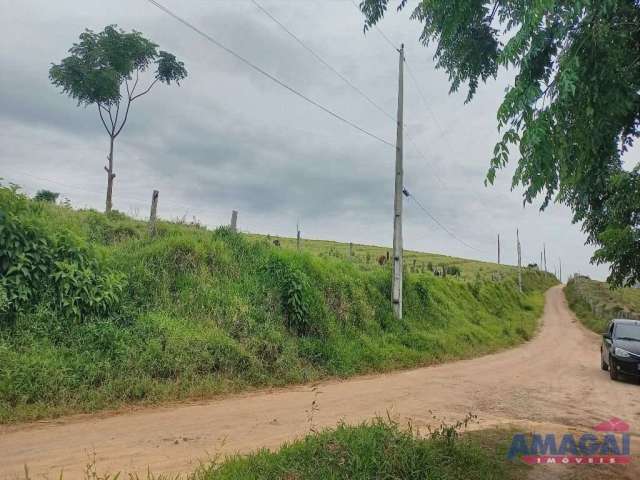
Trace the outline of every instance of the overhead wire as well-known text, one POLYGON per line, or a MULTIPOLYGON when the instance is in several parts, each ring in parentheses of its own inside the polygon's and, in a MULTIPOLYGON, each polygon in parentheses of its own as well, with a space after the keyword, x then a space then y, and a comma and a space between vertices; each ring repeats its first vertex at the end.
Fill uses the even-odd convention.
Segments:
POLYGON ((288 28, 268 10, 256 0, 251 0, 253 4, 275 23, 316 59, 340 78, 367 101, 384 115, 394 121, 395 121, 395 117, 384 109, 363 91, 353 83, 339 71, 329 63, 321 56, 288 28))
POLYGON ((155 0, 146 0, 151 4, 219 48, 231 55, 243 63, 295 95, 318 108, 331 116, 370 137, 395 149, 394 144, 363 128, 327 107, 309 97, 265 70, 248 59, 222 43, 183 18, 179 16, 159 2, 155 0))
MULTIPOLYGON (((267 9, 256 0, 251 0, 254 5, 306 50, 315 58, 340 78, 350 87, 395 124, 397 121, 396 117, 387 111, 362 90, 352 82, 338 70, 294 33, 267 9)), ((406 131, 409 140, 416 151, 425 163, 427 163, 426 155, 420 148, 410 132, 406 131)), ((433 176, 443 188, 447 187, 442 179, 436 172, 432 172, 433 176)), ((378 29, 383 37, 393 46, 393 42, 379 29, 378 29)), ((351 0, 356 8, 358 6, 351 0)), ((405 124, 405 128, 409 127, 405 124)))
POLYGON ((461 244, 468 248, 473 250, 479 253, 487 253, 471 245, 459 237, 432 214, 429 211, 418 199, 405 188, 403 188, 403 194, 408 198, 412 200, 430 219, 444 231, 461 244))
MULTIPOLYGON (((251 68, 302 99, 322 110, 326 113, 368 136, 396 149, 394 144, 372 133, 302 93, 222 43, 175 13, 156 0, 145 0, 171 17, 251 68)), ((358 93, 383 114, 395 122, 395 118, 379 105, 369 96, 354 84, 321 56, 305 43, 256 0, 251 2, 273 21, 306 50, 358 93)), ((461 239, 425 208, 423 204, 405 189, 403 193, 415 202, 419 207, 432 221, 453 238, 468 248, 482 253, 480 250, 461 239)), ((425 105, 432 115, 436 117, 430 109, 414 75, 410 70, 407 63, 407 69, 425 105)), ((381 36, 394 50, 399 50, 386 34, 376 25, 375 28, 381 36)), ((409 134, 409 140, 426 162, 425 156, 409 134)), ((434 174, 436 178, 444 185, 444 183, 440 177, 434 174)), ((359 10, 355 2, 351 0, 352 4, 359 10)))

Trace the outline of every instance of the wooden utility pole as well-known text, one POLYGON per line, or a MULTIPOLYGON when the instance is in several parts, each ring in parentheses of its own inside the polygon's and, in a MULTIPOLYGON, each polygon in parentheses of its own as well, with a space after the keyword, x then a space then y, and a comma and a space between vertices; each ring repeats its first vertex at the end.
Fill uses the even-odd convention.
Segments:
POLYGON ((519 239, 519 229, 517 229, 517 249, 518 271, 518 278, 519 290, 521 294, 523 292, 522 283, 522 279, 521 258, 521 245, 519 239))
POLYGON ((237 221, 238 213, 236 210, 232 210, 232 214, 231 219, 230 228, 232 232, 237 232, 237 221))
POLYGON ((152 197, 150 213, 149 224, 149 231, 151 236, 155 236, 156 232, 156 228, 157 208, 158 203, 159 191, 157 190, 153 190, 152 197))
POLYGON ((500 242, 500 235, 498 232, 497 237, 497 263, 499 264, 501 263, 501 259, 500 242))
POLYGON ((395 167, 394 217, 393 258, 392 297, 392 303, 394 314, 397 319, 402 319, 403 264, 402 208, 403 206, 403 78, 404 56, 404 45, 402 45, 399 51, 399 73, 398 96, 397 123, 396 158, 395 167))

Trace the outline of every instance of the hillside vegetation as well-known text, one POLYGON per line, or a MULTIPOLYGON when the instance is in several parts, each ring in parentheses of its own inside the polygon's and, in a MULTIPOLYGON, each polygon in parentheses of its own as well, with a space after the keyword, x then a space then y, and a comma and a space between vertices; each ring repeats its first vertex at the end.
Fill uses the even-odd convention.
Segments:
POLYGON ((608 322, 614 318, 640 318, 640 289, 632 288, 619 288, 613 289, 605 282, 596 281, 582 276, 577 276, 569 280, 565 288, 565 294, 570 306, 580 320, 590 329, 597 333, 603 333, 607 328, 608 322))
MULTIPOLYGON (((404 257, 405 268, 411 273, 438 272, 473 280, 479 275, 484 278, 499 279, 510 277, 516 279, 517 269, 513 266, 460 258, 439 254, 404 250, 404 257)), ((376 269, 379 265, 378 261, 381 257, 386 259, 387 254, 391 255, 393 249, 385 247, 371 245, 351 244, 325 240, 301 239, 301 250, 323 258, 333 258, 347 260, 358 264, 361 269, 376 269)), ((271 242, 278 242, 283 248, 297 249, 297 242, 295 238, 281 237, 268 235, 248 234, 251 239, 265 239, 271 242)))
POLYGON ((274 246, 271 241, 231 232, 224 228, 211 231, 197 226, 160 221, 155 238, 151 238, 146 224, 115 212, 108 215, 30 200, 13 189, 1 187, 0 196, 0 423, 116 407, 131 403, 207 397, 221 392, 310 381, 329 376, 345 376, 415 366, 483 354, 523 342, 533 334, 543 305, 542 292, 557 280, 536 270, 524 271, 526 294, 517 293, 514 268, 495 279, 484 275, 439 277, 430 272, 407 271, 404 295, 405 319, 400 323, 393 318, 390 305, 391 267, 274 246))

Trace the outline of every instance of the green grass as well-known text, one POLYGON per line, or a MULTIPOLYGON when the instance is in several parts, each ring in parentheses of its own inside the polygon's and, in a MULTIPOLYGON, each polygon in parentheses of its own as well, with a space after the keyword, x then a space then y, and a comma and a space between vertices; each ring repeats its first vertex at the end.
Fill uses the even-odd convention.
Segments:
POLYGON ((5 188, 0 188, 0 228, 14 228, 23 240, 8 244, 0 242, 0 293, 14 295, 5 286, 18 284, 28 300, 7 304, 0 294, 0 423, 32 420, 76 412, 89 412, 131 404, 153 404, 170 400, 208 398, 217 394, 265 386, 278 386, 417 366, 480 355, 518 344, 532 336, 543 307, 543 291, 557 281, 551 276, 528 268, 524 273, 525 294, 517 293, 514 268, 468 261, 460 276, 439 277, 408 262, 404 293, 405 317, 401 323, 394 319, 390 306, 391 268, 356 258, 342 258, 307 240, 304 251, 274 246, 270 240, 220 229, 211 232, 196 225, 160 222, 156 238, 149 238, 146 224, 117 213, 109 215, 32 202, 5 188), (115 300, 99 301, 104 278, 114 277, 117 287, 112 288, 115 300), (28 259, 37 258, 55 273, 35 282, 38 264, 28 259), (74 296, 85 300, 74 314, 64 304, 74 296), (45 254, 39 250, 43 244, 50 245, 45 254), (21 268, 11 269, 20 258, 21 268), (63 280, 53 278, 62 271, 63 280))
POLYGON ((605 331, 610 320, 619 317, 640 318, 640 289, 628 288, 611 289, 609 284, 579 276, 571 279, 565 287, 565 293, 570 306, 582 323, 597 334, 605 331))
MULTIPOLYGON (((518 268, 514 266, 448 256, 446 255, 405 250, 404 255, 405 266, 409 272, 422 273, 444 267, 458 267, 461 272, 461 277, 472 280, 479 275, 483 278, 515 278, 518 268)), ((363 269, 374 269, 378 267, 378 259, 392 253, 391 248, 371 245, 351 244, 325 240, 301 239, 301 251, 324 258, 332 258, 346 260, 357 264, 363 269)), ((297 250, 297 242, 295 238, 256 234, 248 234, 248 238, 272 242, 277 241, 283 249, 297 250)))
POLYGON ((232 457, 219 464, 203 469, 194 476, 199 480, 245 480, 278 479, 314 480, 341 479, 386 479, 481 480, 522 478, 529 467, 505 459, 511 433, 507 430, 488 430, 460 436, 451 428, 447 429, 448 436, 442 432, 424 438, 402 429, 392 423, 378 420, 355 427, 341 425, 334 429, 310 435, 303 439, 283 446, 276 453, 263 450, 247 456, 232 457))

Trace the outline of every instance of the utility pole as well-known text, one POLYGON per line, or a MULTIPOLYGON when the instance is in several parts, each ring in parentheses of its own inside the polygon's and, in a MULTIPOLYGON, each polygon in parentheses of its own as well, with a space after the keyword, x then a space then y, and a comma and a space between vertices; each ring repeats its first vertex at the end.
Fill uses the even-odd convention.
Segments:
POLYGON ((497 263, 500 264, 501 262, 500 242, 500 235, 498 232, 497 237, 497 263))
POLYGON ((518 280, 519 290, 521 294, 523 292, 522 283, 521 259, 521 245, 519 239, 519 229, 517 229, 517 249, 518 271, 518 280))
POLYGON ((543 243, 543 248, 544 264, 544 268, 545 272, 547 272, 547 268, 546 251, 546 245, 547 244, 543 243))
POLYGON ((560 257, 559 259, 559 278, 561 284, 562 282, 562 261, 560 257))
POLYGON ((299 227, 299 223, 297 223, 296 227, 297 231, 297 235, 296 242, 298 252, 300 250, 301 232, 299 227))
POLYGON ((403 91, 404 44, 402 45, 399 51, 399 71, 397 125, 396 157, 395 168, 394 216, 393 257, 392 296, 392 303, 394 314, 397 319, 402 319, 403 264, 402 210, 403 204, 403 91))

